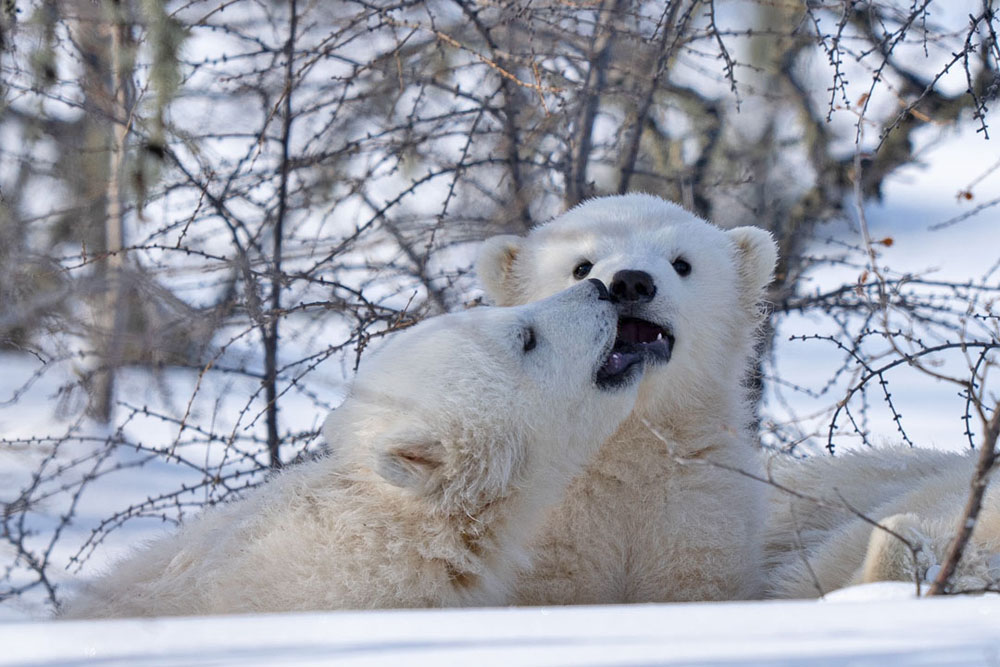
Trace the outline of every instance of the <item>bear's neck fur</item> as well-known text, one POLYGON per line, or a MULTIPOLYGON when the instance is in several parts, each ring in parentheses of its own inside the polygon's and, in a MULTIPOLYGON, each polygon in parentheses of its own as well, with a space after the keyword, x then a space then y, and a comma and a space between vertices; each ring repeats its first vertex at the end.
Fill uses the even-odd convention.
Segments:
MULTIPOLYGON (((368 529, 382 531, 400 538, 396 543, 406 545, 407 554, 385 554, 385 559, 410 561, 413 571, 423 571, 426 597, 417 603, 438 606, 471 606, 507 603, 509 599, 513 570, 527 565, 526 546, 533 535, 533 528, 541 523, 546 506, 538 498, 514 484, 504 497, 483 500, 474 506, 442 507, 413 496, 372 476, 361 475, 345 481, 344 495, 348 502, 375 519, 366 523, 368 529)), ((372 563, 373 571, 381 566, 372 563)))
POLYGON ((749 472, 758 470, 756 450, 749 444, 755 441, 749 432, 752 421, 752 412, 746 391, 733 392, 731 387, 740 385, 745 365, 741 359, 726 368, 727 373, 713 382, 696 387, 694 391, 680 384, 666 383, 644 387, 634 410, 609 440, 601 446, 601 455, 628 457, 629 453, 641 450, 663 452, 681 467, 686 460, 711 461, 730 466, 741 466, 749 472))

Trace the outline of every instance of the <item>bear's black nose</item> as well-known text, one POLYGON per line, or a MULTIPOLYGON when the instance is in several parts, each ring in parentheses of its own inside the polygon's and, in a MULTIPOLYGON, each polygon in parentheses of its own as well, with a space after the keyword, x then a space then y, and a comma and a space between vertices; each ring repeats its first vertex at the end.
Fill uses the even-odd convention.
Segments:
POLYGON ((607 301, 612 301, 611 297, 605 285, 598 279, 592 278, 587 281, 591 283, 598 289, 598 300, 607 301))
POLYGON ((621 270, 614 274, 610 288, 612 301, 621 302, 633 302, 644 303, 652 300, 656 292, 656 287, 652 277, 644 271, 632 270, 621 270))

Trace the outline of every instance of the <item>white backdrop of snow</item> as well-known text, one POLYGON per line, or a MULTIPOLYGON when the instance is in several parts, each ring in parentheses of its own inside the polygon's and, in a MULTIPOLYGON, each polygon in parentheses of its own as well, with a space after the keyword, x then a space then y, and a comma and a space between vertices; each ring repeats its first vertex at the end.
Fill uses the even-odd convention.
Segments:
POLYGON ((1000 659, 1000 597, 905 600, 912 587, 889 584, 844 590, 834 602, 696 603, 674 605, 355 612, 137 620, 0 624, 0 665, 40 667, 54 665, 126 665, 134 667, 173 665, 436 665, 627 665, 650 664, 780 665, 995 665, 1000 659))

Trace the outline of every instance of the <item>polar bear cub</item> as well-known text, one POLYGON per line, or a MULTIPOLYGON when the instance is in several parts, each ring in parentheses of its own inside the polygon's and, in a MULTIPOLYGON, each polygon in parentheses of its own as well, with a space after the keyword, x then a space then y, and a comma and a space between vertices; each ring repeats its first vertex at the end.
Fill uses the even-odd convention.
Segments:
POLYGON ((590 281, 538 303, 518 308, 481 308, 434 318, 396 336, 365 361, 347 400, 326 419, 324 434, 333 451, 328 457, 288 469, 242 500, 209 509, 175 534, 160 540, 124 561, 68 606, 65 617, 111 617, 354 608, 484 605, 508 603, 514 571, 529 561, 525 547, 547 508, 557 502, 566 484, 633 408, 642 364, 611 361, 618 312, 600 282, 590 281))
MULTIPOLYGON (((845 586, 880 581, 932 581, 959 527, 976 463, 976 455, 898 446, 802 459, 776 456, 770 465, 770 476, 783 487, 801 495, 774 490, 767 532, 767 555, 773 566, 771 593, 774 597, 793 598, 816 597, 845 586), (887 529, 877 528, 859 514, 887 529)), ((987 489, 976 526, 951 583, 951 592, 1000 590, 1000 487, 994 485, 987 489)))
POLYGON ((546 604, 744 599, 761 596, 764 582, 761 549, 765 486, 741 473, 761 474, 745 384, 762 312, 761 301, 776 261, 776 246, 767 231, 747 226, 724 231, 671 203, 649 195, 633 194, 592 199, 531 231, 526 237, 500 236, 485 241, 476 267, 487 296, 500 305, 527 303, 555 293, 590 277, 605 282, 618 308, 618 364, 640 357, 647 366, 633 413, 604 445, 582 476, 574 481, 535 542, 535 565, 518 582, 516 600, 521 603, 546 604))

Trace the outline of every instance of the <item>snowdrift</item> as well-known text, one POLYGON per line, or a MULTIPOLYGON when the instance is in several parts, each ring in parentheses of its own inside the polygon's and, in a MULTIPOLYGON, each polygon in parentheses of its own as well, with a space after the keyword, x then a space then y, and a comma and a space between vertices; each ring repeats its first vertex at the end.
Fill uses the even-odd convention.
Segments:
POLYGON ((0 665, 243 665, 489 665, 757 664, 804 665, 830 664, 875 665, 982 665, 1000 662, 1000 596, 929 599, 893 599, 911 595, 909 585, 881 584, 839 592, 827 601, 692 604, 425 611, 354 612, 108 621, 15 623, 0 625, 0 665))

